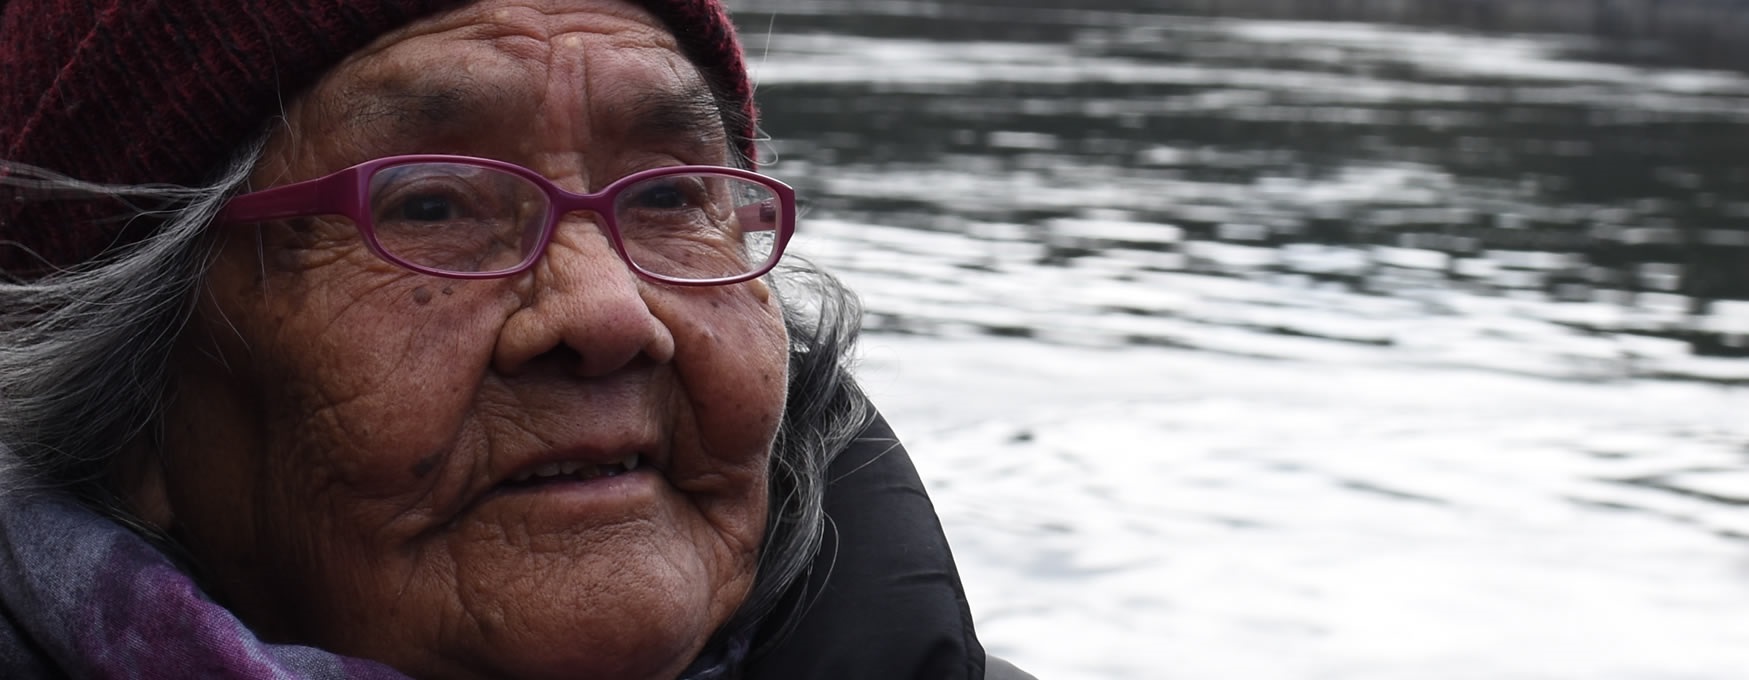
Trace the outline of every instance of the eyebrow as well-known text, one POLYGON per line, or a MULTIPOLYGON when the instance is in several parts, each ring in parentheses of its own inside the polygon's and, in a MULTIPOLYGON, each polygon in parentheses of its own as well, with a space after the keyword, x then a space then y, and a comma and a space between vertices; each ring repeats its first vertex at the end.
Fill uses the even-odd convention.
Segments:
POLYGON ((699 141, 715 144, 725 144, 727 140, 723 112, 716 97, 706 88, 700 86, 678 90, 646 90, 634 96, 627 111, 629 122, 627 129, 633 137, 654 142, 699 141))
POLYGON ((434 129, 439 132, 467 127, 482 116, 485 102, 493 99, 484 88, 475 84, 435 85, 416 85, 406 86, 389 85, 358 89, 347 93, 348 104, 338 118, 348 128, 369 128, 386 124, 391 133, 401 136, 431 135, 434 129))
MULTIPOLYGON (((370 128, 382 126, 385 132, 405 140, 476 131, 482 127, 503 123, 493 117, 504 115, 506 94, 501 89, 485 83, 468 82, 464 83, 417 83, 404 86, 379 86, 351 93, 339 119, 350 128, 370 128)), ((710 90, 702 85, 677 89, 644 89, 629 97, 629 103, 614 114, 617 129, 639 142, 654 144, 693 142, 720 145, 728 142, 723 110, 710 90)))

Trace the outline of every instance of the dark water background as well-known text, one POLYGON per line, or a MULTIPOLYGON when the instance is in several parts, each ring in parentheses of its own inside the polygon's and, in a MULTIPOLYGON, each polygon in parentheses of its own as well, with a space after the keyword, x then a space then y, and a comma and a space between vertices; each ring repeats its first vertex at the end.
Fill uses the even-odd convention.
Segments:
MULTIPOLYGON (((1117 246, 1181 253, 1196 242, 1276 249, 1283 257, 1187 258, 1142 267, 1242 278, 1293 276, 1307 284, 1385 296, 1436 288, 1590 306, 1592 313, 1562 315, 1555 321, 1581 334, 1679 340, 1699 356, 1749 357, 1749 309, 1728 302, 1749 300, 1749 82, 1731 68, 1748 65, 1744 2, 1265 0, 1100 0, 1093 2, 768 2, 736 2, 754 63, 773 62, 760 94, 779 162, 772 171, 794 181, 815 201, 812 214, 951 233, 975 222, 1020 225, 1048 246, 1038 261, 1067 267, 1112 243, 1073 237, 1050 225, 1109 207, 1123 223, 1172 225, 1179 239, 1140 238, 1117 246), (1004 180, 956 187, 975 196, 888 189, 881 180, 904 183, 908 174, 939 179, 941 172, 1004 180), (933 58, 858 61, 858 50, 889 50, 889 40, 940 48, 933 58), (1291 23, 1221 23, 1220 17, 1355 21, 1308 33, 1291 23), (1310 246, 1332 246, 1349 253, 1347 260, 1296 257, 1310 246), (1084 200, 1036 200, 1034 191, 1084 190, 1084 200), (1368 31, 1387 24, 1413 28, 1409 36, 1368 31), (1319 186, 1362 187, 1371 182, 1378 191, 1318 191, 1319 186), (956 64, 972 70, 931 76, 956 64)), ((1033 335, 1024 324, 991 323, 989 333, 1033 335)), ((931 331, 899 313, 888 330, 931 331)), ((1681 377, 1733 381, 1737 377, 1673 371, 1681 377)), ((1130 342, 1175 344, 1142 332, 1130 342)))

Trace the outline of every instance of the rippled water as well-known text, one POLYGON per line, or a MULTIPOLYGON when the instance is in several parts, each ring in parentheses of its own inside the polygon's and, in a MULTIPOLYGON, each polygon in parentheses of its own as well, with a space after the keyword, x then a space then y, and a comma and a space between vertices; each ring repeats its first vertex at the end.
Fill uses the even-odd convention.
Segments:
POLYGON ((923 469, 959 555, 987 646, 1047 678, 1730 678, 1749 676, 1749 306, 1749 76, 1677 66, 1642 44, 1639 64, 1597 38, 1345 23, 1168 16, 1108 0, 1099 9, 995 8, 972 2, 773 2, 736 2, 753 57, 778 174, 812 200, 795 251, 837 271, 865 296, 871 314, 865 375, 923 469))

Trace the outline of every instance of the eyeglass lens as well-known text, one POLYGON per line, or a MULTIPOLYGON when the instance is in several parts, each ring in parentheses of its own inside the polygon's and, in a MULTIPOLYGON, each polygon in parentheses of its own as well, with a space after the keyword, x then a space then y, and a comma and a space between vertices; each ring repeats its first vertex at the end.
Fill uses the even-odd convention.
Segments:
MULTIPOLYGON (((422 267, 458 273, 494 272, 514 269, 535 258, 551 209, 547 193, 528 178, 495 168, 461 163, 431 162, 392 166, 378 170, 370 179, 370 212, 377 244, 391 256, 422 267)), ((737 276, 764 269, 773 256, 782 203, 769 186, 733 175, 700 172, 652 177, 619 187, 613 198, 613 220, 619 229, 626 257, 644 272, 673 279, 700 280, 737 276)))

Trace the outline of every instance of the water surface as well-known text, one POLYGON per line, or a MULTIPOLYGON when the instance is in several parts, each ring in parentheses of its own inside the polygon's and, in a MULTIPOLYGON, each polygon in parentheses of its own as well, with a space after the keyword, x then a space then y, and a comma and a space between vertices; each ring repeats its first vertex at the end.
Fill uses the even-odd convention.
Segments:
POLYGON ((835 270, 863 294, 870 310, 865 375, 924 471, 961 561, 987 645, 1047 677, 1445 678, 1737 678, 1749 659, 1749 392, 1749 92, 1749 79, 1709 52, 1660 47, 1643 35, 1630 55, 1610 35, 1420 25, 1172 15, 1149 3, 1110 0, 1077 8, 920 2, 737 2, 780 175, 812 202, 794 251, 835 270))

